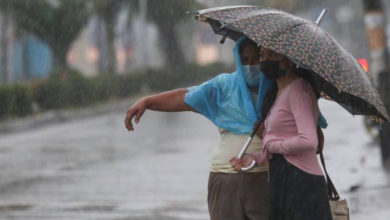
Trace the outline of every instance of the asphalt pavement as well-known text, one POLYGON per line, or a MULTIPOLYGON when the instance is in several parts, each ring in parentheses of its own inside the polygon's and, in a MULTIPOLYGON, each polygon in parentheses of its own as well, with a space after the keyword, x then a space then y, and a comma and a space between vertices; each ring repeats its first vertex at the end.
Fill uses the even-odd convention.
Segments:
MULTIPOLYGON (((194 113, 163 113, 147 111, 133 133, 126 131, 123 124, 126 109, 133 100, 126 100, 83 110, 52 113, 48 116, 35 116, 21 120, 8 121, 0 125, 0 219, 40 220, 47 219, 148 220, 209 220, 206 201, 210 153, 213 147, 218 141, 218 130, 206 119, 194 113)), ((389 173, 382 169, 378 145, 366 134, 361 117, 352 116, 336 104, 322 100, 320 104, 323 113, 328 120, 329 126, 324 132, 326 140, 324 152, 329 172, 342 197, 347 199, 351 209, 351 220, 369 219, 384 220, 390 219, 390 183, 389 173)))

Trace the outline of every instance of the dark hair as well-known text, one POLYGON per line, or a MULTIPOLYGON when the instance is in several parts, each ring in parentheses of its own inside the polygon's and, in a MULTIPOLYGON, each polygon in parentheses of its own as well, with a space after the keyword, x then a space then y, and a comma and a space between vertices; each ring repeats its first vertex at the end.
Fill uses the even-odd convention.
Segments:
POLYGON ((239 47, 239 52, 241 55, 243 48, 244 48, 248 46, 251 46, 257 48, 258 46, 255 42, 248 38, 245 38, 241 43, 239 47))
MULTIPOLYGON (((261 115, 260 124, 264 122, 268 114, 276 99, 276 96, 278 92, 278 87, 276 81, 273 81, 272 85, 270 87, 267 92, 262 104, 261 111, 261 115)), ((316 83, 315 77, 312 71, 302 68, 298 67, 300 68, 296 68, 295 73, 299 76, 303 78, 307 81, 309 82, 312 87, 317 98, 317 100, 320 96, 320 91, 316 83)))
POLYGON ((316 80, 316 76, 314 72, 304 68, 300 67, 298 67, 297 69, 296 67, 295 73, 299 76, 305 79, 311 86, 312 87, 317 99, 321 98, 320 97, 320 91, 319 87, 316 82, 318 82, 318 80, 316 80))
POLYGON ((273 81, 272 85, 270 87, 267 92, 262 104, 261 111, 261 115, 260 124, 264 122, 270 110, 276 99, 276 96, 278 92, 278 87, 276 81, 273 81))

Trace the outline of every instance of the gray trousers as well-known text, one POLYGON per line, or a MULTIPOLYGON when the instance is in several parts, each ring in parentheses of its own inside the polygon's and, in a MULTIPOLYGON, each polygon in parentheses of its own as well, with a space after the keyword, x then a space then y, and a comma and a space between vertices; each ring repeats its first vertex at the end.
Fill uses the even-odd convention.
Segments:
POLYGON ((208 188, 208 206, 211 220, 268 220, 268 183, 267 181, 268 177, 267 172, 247 173, 239 173, 235 174, 225 173, 215 173, 211 172, 209 177, 208 188))

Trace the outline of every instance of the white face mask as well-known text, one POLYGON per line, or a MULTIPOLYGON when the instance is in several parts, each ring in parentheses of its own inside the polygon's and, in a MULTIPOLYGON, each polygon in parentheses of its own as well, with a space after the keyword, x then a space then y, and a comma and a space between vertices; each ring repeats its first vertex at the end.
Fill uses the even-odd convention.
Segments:
POLYGON ((261 71, 260 69, 260 65, 259 64, 257 65, 242 65, 243 67, 244 72, 244 76, 246 83, 249 87, 255 87, 259 86, 260 75, 261 71))

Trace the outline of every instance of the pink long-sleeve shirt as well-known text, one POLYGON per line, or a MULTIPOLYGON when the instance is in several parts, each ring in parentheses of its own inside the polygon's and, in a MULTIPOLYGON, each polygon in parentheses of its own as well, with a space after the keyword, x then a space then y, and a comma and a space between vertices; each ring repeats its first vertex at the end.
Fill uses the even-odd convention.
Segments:
POLYGON ((317 135, 317 123, 319 112, 318 101, 310 84, 302 78, 299 78, 290 83, 279 96, 270 110, 268 115, 264 123, 265 128, 263 136, 264 147, 262 152, 256 155, 256 160, 259 165, 270 159, 272 154, 282 154, 289 163, 310 174, 319 175, 323 175, 322 171, 319 165, 316 154, 318 142, 317 135))

